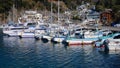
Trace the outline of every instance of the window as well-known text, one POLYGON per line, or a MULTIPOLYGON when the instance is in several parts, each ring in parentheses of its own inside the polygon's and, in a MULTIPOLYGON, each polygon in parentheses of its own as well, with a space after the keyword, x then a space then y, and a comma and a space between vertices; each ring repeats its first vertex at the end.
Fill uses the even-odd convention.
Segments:
POLYGON ((113 38, 115 39, 120 39, 120 35, 118 35, 113 38))

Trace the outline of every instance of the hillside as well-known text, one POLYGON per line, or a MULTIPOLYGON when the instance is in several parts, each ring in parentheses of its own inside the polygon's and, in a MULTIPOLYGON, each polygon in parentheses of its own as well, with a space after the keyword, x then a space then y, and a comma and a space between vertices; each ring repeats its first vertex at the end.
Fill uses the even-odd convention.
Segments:
MULTIPOLYGON (((43 11, 45 10, 50 11, 51 1, 53 2, 53 11, 54 13, 57 12, 57 0, 0 0, 0 20, 2 20, 6 19, 9 14, 9 11, 12 11, 13 4, 14 4, 16 9, 19 11, 18 13, 24 10, 34 10, 43 11)), ((120 0, 84 0, 84 1, 83 3, 83 0, 60 0, 60 12, 64 12, 66 10, 75 10, 76 8, 76 7, 86 2, 88 2, 92 4, 95 4, 96 6, 96 10, 99 11, 104 11, 104 9, 109 8, 111 8, 115 14, 115 18, 116 16, 118 20, 120 17, 120 12, 119 14, 120 7, 119 9, 120 5, 120 0)))

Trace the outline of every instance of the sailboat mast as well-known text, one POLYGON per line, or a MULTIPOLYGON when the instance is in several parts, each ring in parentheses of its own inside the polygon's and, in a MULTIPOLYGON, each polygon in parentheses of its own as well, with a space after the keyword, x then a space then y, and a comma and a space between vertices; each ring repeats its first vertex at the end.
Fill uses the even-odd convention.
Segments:
POLYGON ((60 9, 60 5, 59 0, 58 1, 58 24, 60 22, 59 15, 60 9))
POLYGON ((51 24, 53 21, 52 17, 53 13, 53 8, 52 10, 53 4, 51 0, 51 24))
POLYGON ((14 15, 15 17, 14 13, 14 10, 15 6, 13 3, 12 10, 12 21, 15 22, 14 15))

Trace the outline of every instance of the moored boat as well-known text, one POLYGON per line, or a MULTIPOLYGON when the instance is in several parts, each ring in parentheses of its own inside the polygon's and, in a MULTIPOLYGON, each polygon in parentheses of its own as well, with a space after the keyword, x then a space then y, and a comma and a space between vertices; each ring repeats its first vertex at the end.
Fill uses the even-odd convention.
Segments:
POLYGON ((21 35, 18 36, 21 38, 34 38, 34 32, 21 32, 21 35))
POLYGON ((84 34, 78 34, 78 36, 76 37, 71 37, 65 38, 67 39, 63 41, 65 42, 69 45, 83 45, 94 44, 94 42, 100 39, 103 39, 101 40, 106 39, 111 37, 111 35, 107 36, 102 36, 102 34, 98 35, 97 34, 93 34, 89 36, 85 37, 84 34), (95 37, 95 35, 96 35, 96 36, 95 37))
POLYGON ((69 45, 87 45, 95 43, 93 42, 99 39, 97 38, 88 38, 80 39, 74 38, 70 38, 64 41, 69 45))
POLYGON ((117 35, 112 38, 108 39, 109 43, 108 44, 109 50, 116 50, 114 51, 120 50, 120 34, 117 35))
POLYGON ((12 36, 12 37, 15 36, 19 36, 19 32, 21 32, 25 29, 27 29, 27 27, 24 27, 23 24, 18 24, 14 25, 3 28, 3 32, 5 35, 12 36))
POLYGON ((63 36, 59 37, 61 36, 56 37, 56 36, 52 38, 52 42, 59 43, 61 43, 64 39, 65 41, 66 36, 63 36))
POLYGON ((95 46, 99 47, 100 48, 101 48, 100 51, 102 50, 103 51, 115 51, 120 50, 120 33, 117 33, 113 34, 110 36, 102 39, 101 37, 101 41, 97 41, 95 42, 95 46), (99 43, 100 43, 100 44, 99 45, 99 43), (102 46, 102 49, 101 47, 102 46))
POLYGON ((55 36, 52 38, 52 42, 59 43, 60 43, 67 38, 68 32, 69 31, 65 29, 61 29, 63 30, 57 32, 55 36))
POLYGON ((45 33, 45 29, 36 29, 35 32, 35 37, 33 37, 37 40, 41 39, 42 37, 45 33))

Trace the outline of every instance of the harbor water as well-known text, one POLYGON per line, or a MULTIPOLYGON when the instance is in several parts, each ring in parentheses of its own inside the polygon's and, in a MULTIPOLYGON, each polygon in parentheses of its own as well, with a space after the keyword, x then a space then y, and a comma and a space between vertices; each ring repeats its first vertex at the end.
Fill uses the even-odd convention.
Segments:
POLYGON ((61 44, 54 44, 50 42, 45 43, 40 40, 37 41, 33 38, 24 38, 20 39, 19 37, 11 37, 3 36, 2 32, 1 34, 0 32, 0 68, 120 68, 120 53, 112 52, 114 53, 107 53, 96 51, 98 50, 91 45, 86 45, 82 46, 80 45, 74 46, 76 45, 70 46, 66 46, 60 43, 61 44))

